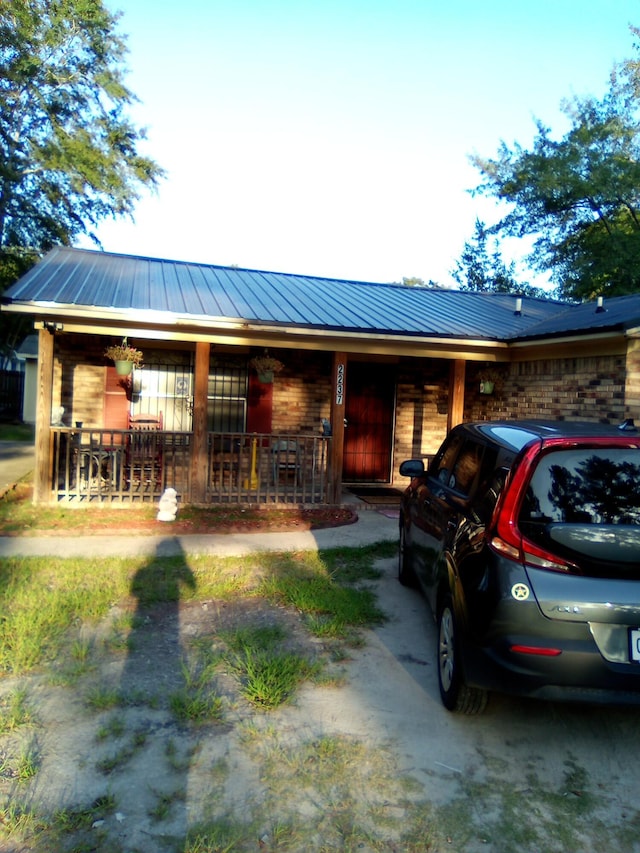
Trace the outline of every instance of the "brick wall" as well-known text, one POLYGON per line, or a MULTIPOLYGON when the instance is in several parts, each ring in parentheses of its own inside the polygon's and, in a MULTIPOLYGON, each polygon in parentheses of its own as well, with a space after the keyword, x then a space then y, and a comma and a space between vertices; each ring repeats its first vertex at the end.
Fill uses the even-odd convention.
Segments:
POLYGON ((629 417, 634 418, 640 425, 640 340, 629 340, 628 344, 626 377, 625 390, 625 417, 629 417))
POLYGON ((332 362, 332 354, 317 352, 307 352, 296 350, 283 350, 272 353, 285 364, 285 368, 276 378, 274 387, 272 427, 274 432, 318 434, 321 432, 321 419, 330 417, 332 362))
MULTIPOLYGON (((466 374, 464 420, 473 420, 538 418, 594 421, 617 424, 625 417, 640 417, 640 344, 629 358, 630 375, 623 356, 604 356, 552 359, 518 363, 503 367, 504 384, 491 395, 481 395, 477 375, 482 365, 468 362, 466 374)), ((412 361, 401 363, 398 373, 396 421, 393 470, 396 486, 404 485, 405 481, 396 472, 403 459, 424 457, 435 453, 446 435, 448 406, 449 362, 444 360, 412 361)))
POLYGON ((85 427, 102 427, 104 408, 105 374, 102 340, 91 336, 61 335, 56 336, 54 356, 53 395, 53 406, 64 406, 64 421, 67 426, 71 426, 77 421, 82 421, 85 427))
POLYGON ((393 470, 397 471, 398 464, 404 459, 428 456, 435 452, 446 434, 448 406, 449 361, 433 359, 422 361, 414 360, 401 362, 398 369, 396 414, 393 470))
POLYGON ((479 381, 475 378, 478 371, 471 364, 468 368, 466 386, 464 420, 479 420, 497 418, 539 418, 594 421, 605 423, 619 423, 625 416, 625 360, 623 356, 594 356, 573 358, 547 359, 513 364, 505 369, 504 387, 488 397, 479 393, 479 381))

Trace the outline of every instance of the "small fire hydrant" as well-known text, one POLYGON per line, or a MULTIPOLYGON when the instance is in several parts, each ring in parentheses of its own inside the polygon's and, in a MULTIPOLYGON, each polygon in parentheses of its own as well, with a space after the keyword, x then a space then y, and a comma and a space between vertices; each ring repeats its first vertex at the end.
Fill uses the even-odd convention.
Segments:
POLYGON ((157 521, 174 521, 176 518, 178 506, 177 505, 177 493, 175 489, 171 488, 167 488, 162 495, 159 502, 157 517, 157 521))

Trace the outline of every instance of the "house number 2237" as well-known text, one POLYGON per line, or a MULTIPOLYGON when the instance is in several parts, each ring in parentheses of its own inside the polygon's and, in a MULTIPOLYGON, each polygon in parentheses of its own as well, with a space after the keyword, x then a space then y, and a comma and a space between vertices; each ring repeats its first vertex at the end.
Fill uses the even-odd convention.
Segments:
POLYGON ((337 365, 336 382, 336 405, 343 405, 344 401, 344 389, 345 367, 344 363, 340 363, 337 365))

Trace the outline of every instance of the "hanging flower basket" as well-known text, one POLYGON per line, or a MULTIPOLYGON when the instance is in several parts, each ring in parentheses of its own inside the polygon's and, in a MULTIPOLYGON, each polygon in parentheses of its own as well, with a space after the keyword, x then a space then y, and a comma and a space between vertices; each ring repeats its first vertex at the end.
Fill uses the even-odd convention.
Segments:
POLYGON ((504 384, 505 376, 503 371, 499 369, 491 367, 487 367, 479 371, 477 378, 479 382, 479 393, 482 395, 491 395, 495 392, 500 395, 504 384))
POLYGON ((131 374, 133 369, 133 362, 125 360, 115 360, 114 364, 115 364, 116 373, 121 376, 127 376, 131 374))
POLYGON ((135 348, 128 345, 126 337, 124 337, 121 344, 109 346, 104 352, 104 356, 113 361, 118 375, 125 376, 130 375, 134 367, 139 367, 142 365, 143 353, 135 348))
POLYGON ((256 371, 259 381, 264 384, 269 384, 273 383, 275 374, 279 373, 284 367, 283 363, 276 359, 267 355, 262 356, 257 356, 249 360, 249 367, 256 371))

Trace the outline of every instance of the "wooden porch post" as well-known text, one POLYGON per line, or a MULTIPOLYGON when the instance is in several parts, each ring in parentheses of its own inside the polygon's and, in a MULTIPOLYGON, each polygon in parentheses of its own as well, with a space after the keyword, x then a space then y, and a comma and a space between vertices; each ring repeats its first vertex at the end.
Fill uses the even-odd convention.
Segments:
POLYGON ((53 372, 54 334, 45 328, 40 328, 38 335, 38 397, 36 411, 35 450, 35 467, 33 500, 34 504, 49 502, 51 489, 51 444, 52 440, 50 427, 51 423, 53 388, 53 372))
POLYGON ((465 379, 465 375, 466 361, 457 359, 451 362, 450 370, 449 397, 447 432, 463 421, 465 379))
POLYGON ((329 476, 330 488, 329 499, 331 503, 337 504, 341 503, 344 442, 344 427, 346 392, 347 354, 343 352, 335 352, 333 359, 332 390, 330 420, 332 429, 331 448, 329 459, 329 476))
POLYGON ((191 453, 191 500, 197 503, 204 503, 206 499, 208 452, 207 445, 207 401, 210 355, 210 344, 206 342, 197 342, 195 356, 194 394, 192 426, 191 453))

